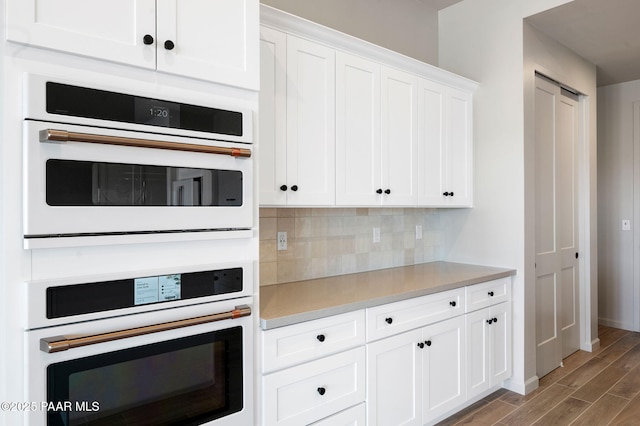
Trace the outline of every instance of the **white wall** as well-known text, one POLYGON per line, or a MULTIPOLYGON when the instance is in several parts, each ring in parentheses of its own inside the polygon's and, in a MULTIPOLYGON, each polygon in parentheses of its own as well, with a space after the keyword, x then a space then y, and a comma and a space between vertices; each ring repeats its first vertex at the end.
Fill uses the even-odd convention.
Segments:
POLYGON ((437 66, 438 56, 438 30, 437 11, 420 0, 314 0, 261 0, 262 3, 293 14, 400 53, 437 66))
MULTIPOLYGON (((537 387, 535 333, 533 262, 531 247, 531 219, 528 214, 533 195, 528 187, 532 172, 524 160, 531 157, 532 147, 527 145, 525 135, 529 125, 525 120, 525 105, 531 101, 525 91, 525 69, 531 72, 531 64, 525 65, 523 18, 567 2, 567 0, 542 0, 534 2, 527 0, 466 0, 439 12, 439 66, 477 81, 481 84, 474 97, 475 207, 470 210, 450 211, 442 217, 443 226, 458 230, 452 233, 446 260, 476 263, 517 268, 517 274, 514 279, 513 339, 514 345, 514 375, 508 386, 517 392, 526 393, 537 387)), ((544 41, 533 49, 541 60, 549 60, 547 65, 551 71, 557 64, 552 59, 567 53, 559 51, 557 45, 549 46, 550 56, 541 55, 547 47, 544 41)))
POLYGON ((598 225, 600 250, 599 259, 599 320, 603 324, 629 330, 640 331, 638 319, 638 284, 634 278, 634 265, 640 263, 634 238, 638 238, 640 225, 637 218, 640 214, 637 204, 640 200, 634 176, 634 168, 640 168, 638 146, 634 146, 640 139, 634 126, 634 119, 639 120, 639 116, 634 116, 634 104, 640 104, 640 80, 628 82, 598 88, 598 174, 599 221, 598 225), (631 231, 621 231, 621 219, 631 219, 631 231))

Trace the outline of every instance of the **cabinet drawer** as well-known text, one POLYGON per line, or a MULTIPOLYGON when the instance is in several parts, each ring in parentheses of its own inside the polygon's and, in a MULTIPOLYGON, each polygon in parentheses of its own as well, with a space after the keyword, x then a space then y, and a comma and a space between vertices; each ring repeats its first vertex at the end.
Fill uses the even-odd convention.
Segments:
POLYGON ((509 277, 499 279, 466 287, 466 301, 465 312, 470 312, 510 300, 511 296, 511 278, 509 277))
POLYGON ((386 337, 456 316, 464 313, 464 289, 460 288, 388 304, 367 309, 367 341, 371 341, 386 337))
POLYGON ((361 345, 365 344, 365 317, 364 310, 329 317, 262 332, 263 343, 262 341, 263 372, 267 373, 322 357, 361 345))
POLYGON ((263 376, 263 418, 266 425, 290 425, 295 426, 311 423, 329 416, 364 401, 365 397, 365 347, 361 347, 263 376))
POLYGON ((366 426, 366 414, 365 403, 363 403, 315 423, 311 426, 366 426))

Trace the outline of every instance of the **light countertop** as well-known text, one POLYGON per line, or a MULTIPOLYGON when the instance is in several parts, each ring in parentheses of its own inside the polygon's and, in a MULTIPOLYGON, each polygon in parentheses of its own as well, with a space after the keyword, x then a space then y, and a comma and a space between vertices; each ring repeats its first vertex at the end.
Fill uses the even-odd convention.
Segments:
POLYGON ((514 275, 516 271, 511 269, 446 262, 427 263, 352 274, 295 282, 264 286, 260 287, 260 325, 263 330, 275 328, 411 298, 462 287, 514 275))

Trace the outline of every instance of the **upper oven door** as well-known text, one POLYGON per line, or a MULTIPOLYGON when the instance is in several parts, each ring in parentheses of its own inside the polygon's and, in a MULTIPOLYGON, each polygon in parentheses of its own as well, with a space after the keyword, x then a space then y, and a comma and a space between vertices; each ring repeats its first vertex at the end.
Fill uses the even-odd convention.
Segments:
POLYGON ((26 120, 24 126, 24 238, 134 233, 197 231, 248 229, 252 227, 253 210, 252 201, 253 168, 250 145, 200 139, 26 120), (56 141, 66 137, 70 141, 56 141))

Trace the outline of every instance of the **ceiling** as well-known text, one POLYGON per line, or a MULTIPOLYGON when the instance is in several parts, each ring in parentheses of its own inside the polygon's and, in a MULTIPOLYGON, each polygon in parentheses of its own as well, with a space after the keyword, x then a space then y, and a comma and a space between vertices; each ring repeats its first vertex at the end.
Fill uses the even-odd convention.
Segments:
POLYGON ((463 0, 422 0, 422 2, 433 8, 437 10, 440 10, 450 6, 463 0))
MULTIPOLYGON (((590 62, 597 66, 597 85, 601 86, 640 79, 640 0, 574 0, 566 4, 527 18, 525 20, 544 33, 563 44, 590 62)), ((422 2, 437 10, 444 9, 462 0, 422 0, 422 2)))
POLYGON ((526 19, 530 24, 566 46, 581 56, 597 66, 597 85, 601 86, 640 79, 640 0, 575 0, 569 3, 533 16, 526 19))

